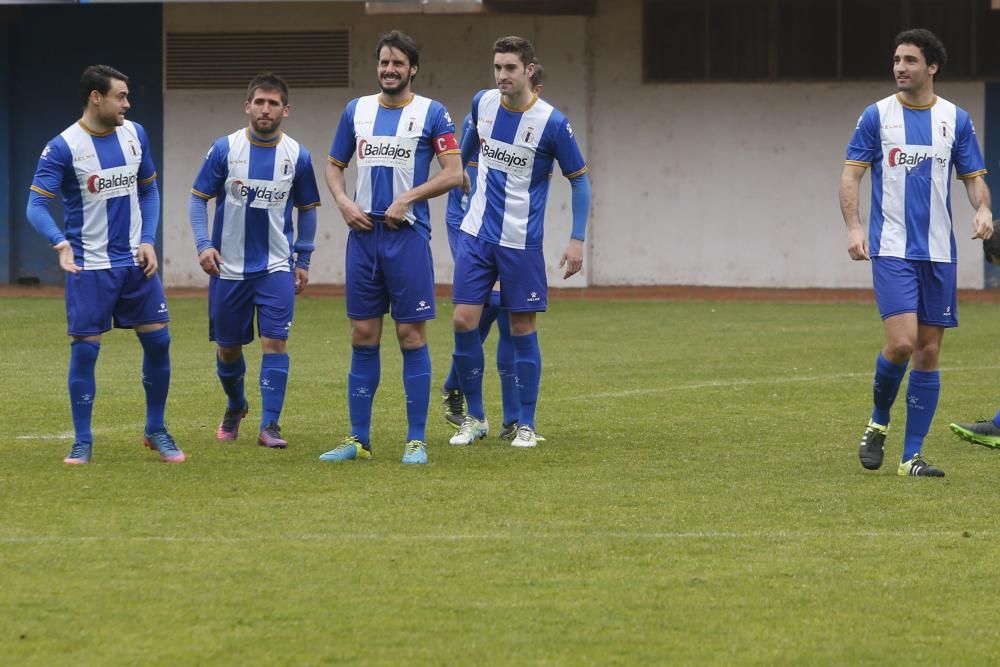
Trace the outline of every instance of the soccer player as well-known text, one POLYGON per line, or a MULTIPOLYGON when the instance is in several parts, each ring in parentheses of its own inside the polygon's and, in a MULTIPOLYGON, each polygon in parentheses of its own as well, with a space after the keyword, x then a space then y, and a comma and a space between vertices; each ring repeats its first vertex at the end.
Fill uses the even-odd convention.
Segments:
POLYGON ((408 428, 402 463, 422 464, 427 462, 425 435, 431 383, 431 364, 426 341, 426 322, 435 316, 433 263, 430 248, 429 199, 446 192, 462 183, 461 161, 453 123, 444 105, 411 92, 412 82, 419 69, 419 49, 411 37, 396 30, 381 36, 375 50, 380 93, 351 100, 343 112, 331 148, 325 179, 350 231, 346 251, 346 310, 351 323, 352 360, 348 381, 348 404, 352 433, 337 447, 319 457, 324 461, 368 459, 372 456, 370 433, 373 399, 380 380, 380 345, 384 315, 391 310, 403 359, 403 381, 406 397, 408 428), (344 170, 357 153, 357 183, 354 200, 346 194, 344 170), (442 171, 429 178, 430 163, 436 155, 442 171))
POLYGON ((590 188, 586 165, 566 116, 532 93, 530 82, 536 58, 530 41, 511 35, 495 41, 493 63, 497 89, 480 91, 472 100, 473 126, 462 139, 463 163, 467 163, 479 148, 477 184, 461 226, 462 233, 457 255, 453 290, 455 343, 454 362, 469 411, 450 444, 467 445, 487 435, 489 429, 482 398, 483 347, 478 328, 484 306, 488 302, 493 285, 499 278, 501 307, 509 313, 520 407, 517 432, 511 444, 517 447, 536 447, 535 414, 542 360, 536 330, 536 315, 547 308, 547 280, 542 245, 545 207, 554 159, 572 184, 572 235, 558 265, 565 268, 564 280, 582 269, 583 246, 590 201, 590 188))
POLYGON ((91 460, 93 441, 91 418, 96 389, 95 370, 103 333, 114 327, 135 329, 143 351, 142 378, 146 399, 145 446, 158 451, 162 462, 183 463, 186 457, 166 429, 164 414, 170 379, 168 312, 163 288, 157 274, 158 263, 154 247, 160 204, 154 165, 146 132, 142 126, 124 118, 129 106, 128 76, 106 65, 93 65, 83 70, 79 90, 84 111, 81 118, 48 143, 40 156, 27 205, 27 219, 52 245, 66 274, 65 301, 71 346, 68 385, 76 441, 63 461, 68 464, 86 464, 91 460), (59 195, 63 199, 65 231, 61 231, 49 211, 49 203, 59 195))
POLYGON ((307 287, 316 226, 316 208, 321 203, 309 152, 279 128, 290 112, 287 82, 272 73, 261 73, 250 82, 244 106, 250 125, 218 139, 210 148, 191 191, 190 218, 201 267, 210 276, 209 297, 210 339, 217 343, 217 373, 229 402, 215 436, 221 441, 236 440, 240 423, 249 411, 244 389, 245 361, 242 348, 253 341, 255 313, 263 352, 259 377, 262 404, 258 443, 263 447, 283 449, 288 446, 279 425, 289 373, 287 341, 293 318, 295 296, 307 287), (207 227, 207 201, 217 197, 211 239, 207 227), (293 208, 298 208, 298 234, 293 244, 293 208))
MULTIPOLYGON (((481 338, 485 343, 493 323, 497 323, 498 337, 496 353, 496 366, 500 380, 503 422, 499 437, 503 439, 512 439, 516 434, 520 409, 519 397, 517 392, 513 342, 510 333, 509 316, 500 306, 499 284, 495 284, 488 303, 484 305, 479 327, 481 338)), ((478 150, 473 159, 466 166, 466 173, 469 180, 469 192, 464 185, 449 192, 446 213, 446 226, 452 258, 456 259, 458 244, 462 233, 460 229, 477 176, 478 150)), ((442 404, 446 421, 456 429, 461 427, 465 417, 465 400, 459 384, 454 361, 442 388, 442 404)), ((540 97, 543 87, 544 68, 536 61, 529 81, 533 94, 540 97)), ((463 137, 472 125, 472 116, 469 112, 463 121, 463 137)), ((536 433, 536 440, 543 441, 543 437, 536 433)))
POLYGON ((988 238, 992 232, 991 198, 983 177, 986 171, 969 114, 934 93, 934 79, 946 62, 946 49, 934 34, 924 29, 911 29, 896 35, 893 71, 898 92, 866 108, 847 148, 839 195, 848 234, 848 252, 853 261, 871 260, 875 295, 884 326, 885 343, 876 361, 874 380, 874 408, 860 443, 859 458, 864 468, 873 470, 881 467, 892 406, 911 357, 913 365, 907 386, 905 440, 898 475, 944 477, 944 472, 921 458, 921 449, 936 409, 940 390, 939 353, 945 329, 957 326, 956 299, 956 250, 950 206, 951 172, 953 164, 976 212, 972 222, 972 238, 988 238), (858 214, 859 184, 867 168, 872 168, 872 204, 867 239, 858 214))

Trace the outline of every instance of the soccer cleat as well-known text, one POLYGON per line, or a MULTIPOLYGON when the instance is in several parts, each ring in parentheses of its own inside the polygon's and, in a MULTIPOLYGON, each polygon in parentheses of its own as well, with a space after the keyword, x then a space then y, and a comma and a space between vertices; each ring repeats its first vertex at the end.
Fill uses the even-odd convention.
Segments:
POLYGON ((352 435, 344 439, 342 443, 335 448, 321 455, 319 459, 323 461, 343 461, 359 459, 364 460, 370 460, 373 456, 371 450, 365 447, 356 437, 352 435))
POLYGON ((245 402, 241 409, 233 409, 227 408, 216 432, 216 438, 220 441, 229 441, 237 439, 240 423, 248 414, 248 403, 245 402))
POLYGON ((968 442, 992 448, 1000 448, 1000 429, 994 424, 992 420, 982 420, 972 424, 966 423, 951 423, 949 427, 958 437, 968 442))
POLYGON ((182 450, 178 447, 172 436, 165 429, 151 433, 144 433, 144 445, 148 448, 158 452, 162 461, 169 463, 182 463, 187 459, 182 450))
POLYGON ((442 388, 442 406, 444 410, 444 416, 447 422, 453 427, 457 429, 461 427, 465 417, 465 404, 464 395, 461 389, 455 389, 449 390, 442 388))
POLYGON ((489 428, 487 419, 479 420, 470 415, 466 415, 457 433, 448 442, 453 445, 469 445, 474 444, 475 440, 484 438, 488 433, 489 428))
POLYGON ((423 441, 417 440, 411 440, 406 443, 403 457, 402 458, 402 463, 407 464, 426 464, 428 460, 426 449, 426 445, 423 441))
POLYGON ((529 448, 537 446, 537 437, 532 428, 528 426, 520 426, 517 430, 517 434, 510 444, 514 447, 529 448))
MULTIPOLYGON (((501 431, 498 436, 501 440, 512 440, 516 435, 518 428, 518 421, 514 421, 509 424, 503 424, 501 431)), ((535 432, 535 438, 537 442, 545 442, 545 437, 535 432)))
POLYGON ((877 424, 870 420, 861 439, 859 451, 859 458, 862 465, 865 469, 876 470, 880 468, 882 464, 884 455, 884 444, 888 427, 877 424))
POLYGON ((944 477, 945 473, 921 458, 920 454, 917 454, 908 461, 899 463, 897 474, 900 476, 915 476, 944 477))
POLYGON ((286 440, 281 437, 280 427, 274 421, 266 426, 260 433, 258 439, 258 445, 273 449, 282 449, 286 448, 288 444, 286 440))
POLYGON ((63 460, 64 463, 72 465, 80 465, 89 463, 92 451, 92 444, 88 443, 74 442, 70 452, 63 460))

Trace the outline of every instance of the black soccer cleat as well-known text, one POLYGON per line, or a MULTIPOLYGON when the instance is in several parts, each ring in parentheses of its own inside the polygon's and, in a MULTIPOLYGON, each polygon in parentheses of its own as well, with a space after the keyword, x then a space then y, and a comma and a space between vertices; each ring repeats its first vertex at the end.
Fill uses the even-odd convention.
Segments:
POLYGON ((884 444, 888 427, 877 424, 870 420, 862 436, 859 451, 859 458, 862 465, 865 469, 872 470, 876 470, 880 468, 883 462, 884 454, 884 444))

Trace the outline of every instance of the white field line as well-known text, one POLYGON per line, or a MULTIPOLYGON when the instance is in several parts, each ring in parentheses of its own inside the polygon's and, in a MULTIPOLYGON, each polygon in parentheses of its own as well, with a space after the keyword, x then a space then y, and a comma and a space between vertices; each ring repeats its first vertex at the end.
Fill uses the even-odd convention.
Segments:
MULTIPOLYGON (((863 530, 859 531, 765 531, 680 531, 628 533, 595 531, 556 533, 518 533, 417 534, 346 533, 252 536, 74 536, 42 535, 0 536, 0 544, 73 544, 115 542, 136 543, 180 543, 235 544, 278 542, 285 544, 299 542, 334 543, 347 541, 366 542, 389 542, 408 543, 417 542, 540 541, 577 541, 589 537, 601 539, 672 541, 701 540, 722 540, 813 541, 818 538, 897 539, 930 538, 963 538, 961 531, 892 531, 863 530)), ((976 530, 970 537, 977 539, 993 538, 992 532, 976 530)))
MULTIPOLYGON (((575 396, 553 397, 545 400, 553 402, 594 400, 676 392, 709 389, 798 384, 826 381, 865 378, 872 378, 873 370, 858 372, 805 376, 761 378, 745 378, 723 379, 656 387, 584 394, 575 396)), ((1000 369, 999 365, 960 368, 941 368, 941 373, 955 373, 978 372, 1000 369)))

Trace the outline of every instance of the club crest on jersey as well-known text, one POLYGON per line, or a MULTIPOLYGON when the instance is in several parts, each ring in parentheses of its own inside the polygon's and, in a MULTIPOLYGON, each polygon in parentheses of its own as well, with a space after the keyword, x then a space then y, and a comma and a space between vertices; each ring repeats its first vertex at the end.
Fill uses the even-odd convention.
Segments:
POLYGON ((289 176, 293 171, 293 166, 291 160, 287 158, 285 158, 282 165, 281 170, 282 175, 289 176))
POLYGON ((139 158, 140 154, 137 146, 133 140, 129 139, 127 143, 132 156, 139 158))
POLYGON ((522 136, 522 142, 530 144, 533 137, 534 128, 529 126, 522 136))

